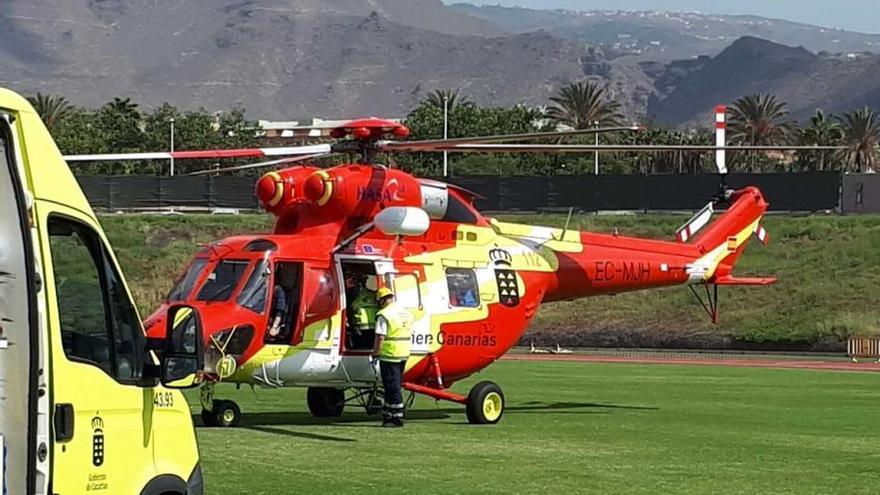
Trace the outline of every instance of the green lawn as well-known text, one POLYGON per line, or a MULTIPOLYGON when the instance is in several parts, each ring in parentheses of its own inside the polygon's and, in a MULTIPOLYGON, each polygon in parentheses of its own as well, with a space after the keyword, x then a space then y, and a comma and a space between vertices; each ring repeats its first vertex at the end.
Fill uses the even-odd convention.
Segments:
MULTIPOLYGON (((495 427, 469 426, 461 406, 418 398, 405 430, 383 430, 375 420, 353 410, 334 423, 316 420, 307 415, 303 389, 257 390, 218 387, 218 396, 237 400, 245 412, 242 428, 229 430, 198 428, 207 494, 350 493, 794 493, 873 493, 880 484, 880 431, 877 410, 880 399, 880 374, 613 364, 499 362, 484 373, 453 388, 464 393, 477 380, 492 379, 503 386, 509 403, 504 419, 495 427)), ((196 395, 190 395, 191 404, 198 404, 196 395)))
MULTIPOLYGON (((775 275, 781 280, 776 286, 761 288, 721 288, 721 325, 713 326, 685 287, 550 304, 541 308, 526 339, 544 344, 660 347, 730 347, 738 342, 763 343, 778 349, 841 342, 850 334, 880 333, 880 306, 876 305, 880 276, 880 216, 820 216, 806 217, 772 216, 764 221, 772 240, 767 248, 753 241, 743 256, 736 270, 741 275, 775 275)), ((141 215, 108 215, 101 217, 144 317, 157 306, 201 244, 235 234, 266 232, 271 229, 272 216, 254 214, 235 216, 186 215, 182 216, 141 215)), ((685 216, 657 215, 620 216, 575 215, 569 228, 607 232, 618 228, 621 234, 673 240, 675 228, 686 220, 685 216)), ((502 219, 536 225, 563 226, 565 215, 513 215, 502 219)))

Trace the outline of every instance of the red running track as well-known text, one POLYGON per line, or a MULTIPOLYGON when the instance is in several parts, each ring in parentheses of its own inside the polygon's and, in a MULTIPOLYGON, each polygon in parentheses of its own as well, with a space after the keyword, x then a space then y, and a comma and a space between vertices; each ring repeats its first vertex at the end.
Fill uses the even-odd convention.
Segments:
POLYGON ((846 361, 832 361, 761 358, 731 358, 699 357, 689 358, 678 356, 673 357, 651 356, 614 356, 571 354, 514 354, 505 356, 501 359, 519 361, 536 361, 618 363, 643 364, 690 365, 728 366, 741 367, 785 369, 800 369, 863 372, 880 372, 880 363, 873 361, 855 363, 846 361))

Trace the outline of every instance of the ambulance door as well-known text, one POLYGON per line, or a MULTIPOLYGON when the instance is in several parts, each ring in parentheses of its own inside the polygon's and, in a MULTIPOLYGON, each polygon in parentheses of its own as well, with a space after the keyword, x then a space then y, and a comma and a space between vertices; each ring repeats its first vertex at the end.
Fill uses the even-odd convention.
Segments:
POLYGON ((36 267, 33 256, 31 231, 28 220, 28 208, 24 184, 16 164, 12 131, 8 116, 0 114, 0 461, 0 494, 19 494, 45 493, 45 477, 36 477, 38 459, 47 460, 48 450, 46 435, 48 428, 48 415, 38 416, 38 382, 41 364, 39 349, 41 328, 37 304, 36 267), (45 421, 41 429, 38 425, 38 420, 45 421), (38 429, 42 431, 42 438, 38 438, 38 429))
POLYGON ((47 301, 52 343, 53 417, 54 434, 53 493, 137 494, 155 475, 156 468, 153 457, 153 408, 172 407, 170 392, 154 399, 150 381, 142 377, 145 354, 145 340, 137 313, 99 227, 89 214, 53 202, 37 201, 37 217, 45 232, 41 240, 46 277, 47 301))

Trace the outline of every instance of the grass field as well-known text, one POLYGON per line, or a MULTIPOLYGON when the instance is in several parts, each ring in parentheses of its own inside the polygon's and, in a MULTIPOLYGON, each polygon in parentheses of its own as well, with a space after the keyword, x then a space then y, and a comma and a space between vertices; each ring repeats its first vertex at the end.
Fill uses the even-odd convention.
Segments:
MULTIPOLYGON (((764 221, 772 240, 768 247, 752 242, 736 268, 740 275, 777 275, 780 284, 767 288, 724 288, 721 292, 721 326, 713 326, 685 287, 544 305, 533 324, 532 335, 550 346, 559 341, 565 345, 707 346, 726 347, 733 339, 785 348, 793 344, 839 342, 851 334, 877 333, 880 328, 880 307, 876 304, 880 275, 880 216, 825 216, 803 217, 771 216, 764 221)), ((101 219, 123 266, 143 316, 156 307, 200 245, 233 234, 267 232, 272 228, 270 215, 206 216, 106 215, 101 219)), ((623 234, 672 240, 675 228, 686 219, 681 216, 658 215, 638 216, 603 216, 581 215, 573 217, 570 228, 608 232, 616 228, 623 234)), ((563 215, 502 216, 506 220, 537 225, 562 226, 566 220, 563 215)))
MULTIPOLYGON (((509 406, 500 424, 491 427, 469 426, 460 407, 419 397, 405 429, 388 431, 377 427, 377 421, 353 410, 334 423, 312 419, 306 412, 303 389, 240 391, 219 386, 217 395, 237 400, 244 410, 243 427, 231 430, 198 428, 207 494, 350 493, 360 494, 383 493, 793 493, 874 493, 880 481, 880 429, 877 424, 880 393, 879 374, 616 364, 507 362, 497 363, 486 372, 454 387, 462 392, 478 380, 492 379, 503 386, 509 406)), ((190 404, 199 404, 196 395, 190 395, 190 404)))

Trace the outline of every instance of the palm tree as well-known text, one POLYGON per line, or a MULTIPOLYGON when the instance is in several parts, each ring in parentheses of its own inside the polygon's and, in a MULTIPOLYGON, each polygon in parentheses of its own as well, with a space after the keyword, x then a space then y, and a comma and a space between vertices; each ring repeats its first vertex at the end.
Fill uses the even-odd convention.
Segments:
POLYGON ((844 134, 844 141, 849 148, 845 153, 847 161, 854 170, 861 172, 873 169, 877 157, 876 148, 880 139, 880 116, 868 107, 846 113, 840 120, 843 126, 844 134))
MULTIPOLYGON (((843 130, 839 123, 831 119, 819 108, 814 116, 810 118, 809 124, 801 130, 800 139, 801 144, 805 145, 822 146, 833 146, 839 144, 843 138, 844 134, 843 130)), ((816 155, 818 155, 819 161, 819 165, 817 170, 825 171, 826 160, 832 156, 832 152, 828 151, 821 151, 817 152, 807 152, 803 154, 814 164, 816 155)))
POLYGON ((137 103, 133 103, 130 98, 126 97, 127 98, 114 97, 113 101, 109 102, 104 105, 104 108, 121 116, 135 119, 139 119, 140 115, 137 103))
POLYGON ((437 89, 427 95, 423 101, 428 105, 443 109, 445 99, 450 111, 459 106, 469 106, 474 104, 464 95, 457 89, 437 89))
MULTIPOLYGON (((783 119, 788 113, 785 108, 786 104, 777 100, 774 95, 765 95, 755 94, 743 97, 735 101, 731 108, 729 140, 731 144, 754 146, 771 146, 785 144, 793 127, 792 122, 784 122, 783 119)), ((752 153, 752 169, 756 168, 757 154, 752 153)))
POLYGON ((620 112, 620 104, 610 99, 606 89, 591 81, 584 81, 570 84, 561 88, 556 96, 550 98, 552 105, 547 109, 546 116, 558 124, 563 124, 576 129, 586 129, 603 125, 619 125, 623 118, 620 112))
POLYGON ((62 96, 45 95, 38 92, 35 96, 27 98, 45 125, 50 130, 61 120, 73 113, 74 107, 62 96))

